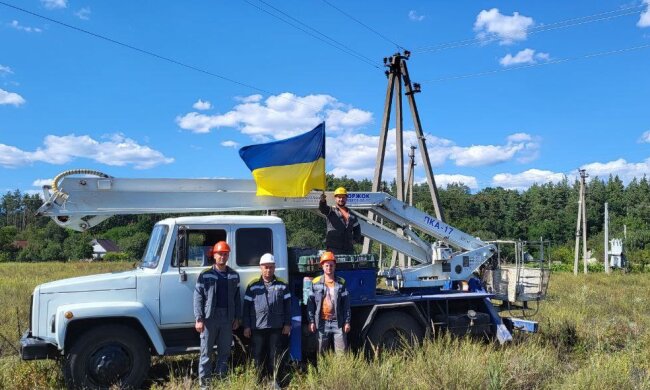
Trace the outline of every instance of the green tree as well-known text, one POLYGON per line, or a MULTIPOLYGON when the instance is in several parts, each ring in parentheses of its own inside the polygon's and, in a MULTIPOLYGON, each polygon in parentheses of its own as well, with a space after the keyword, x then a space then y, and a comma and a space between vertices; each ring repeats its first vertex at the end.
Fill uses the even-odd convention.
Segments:
POLYGON ((141 259, 146 247, 149 238, 149 234, 142 232, 137 232, 130 236, 121 239, 117 241, 118 246, 132 258, 141 259))
POLYGON ((92 240, 91 240, 90 236, 86 233, 73 232, 67 237, 63 243, 63 250, 65 257, 69 260, 75 260, 88 259, 92 257, 93 251, 92 245, 90 244, 92 240))

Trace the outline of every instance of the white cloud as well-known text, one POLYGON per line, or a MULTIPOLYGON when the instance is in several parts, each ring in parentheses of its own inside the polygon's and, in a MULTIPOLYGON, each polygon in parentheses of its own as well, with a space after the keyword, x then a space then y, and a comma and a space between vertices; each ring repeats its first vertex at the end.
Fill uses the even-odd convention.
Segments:
POLYGON ((643 162, 637 163, 628 162, 622 158, 617 160, 604 163, 596 162, 584 165, 580 168, 586 170, 590 177, 598 177, 602 179, 607 179, 609 175, 618 176, 624 183, 628 183, 635 177, 640 178, 650 173, 650 157, 643 162))
POLYGON ((0 75, 14 74, 12 73, 14 73, 10 67, 9 66, 5 66, 1 64, 0 65, 0 75))
MULTIPOLYGON (((329 95, 312 95, 301 97, 288 93, 263 99, 260 95, 235 98, 238 102, 231 110, 222 114, 208 115, 193 111, 175 119, 180 128, 197 133, 206 133, 222 127, 235 128, 256 142, 283 139, 309 130, 325 119, 327 127, 327 156, 328 172, 338 176, 344 175, 357 179, 373 177, 379 137, 362 133, 358 130, 373 121, 372 113, 346 105, 329 95)), ((485 166, 513 160, 523 163, 537 158, 540 145, 539 139, 526 133, 516 133, 508 136, 503 145, 483 145, 461 146, 451 140, 425 134, 430 161, 433 167, 442 167, 448 160, 459 166, 485 166)), ((387 139, 384 179, 389 180, 395 177, 396 156, 395 130, 391 129, 387 139)), ((405 166, 410 145, 418 145, 418 140, 414 131, 403 131, 405 166)), ((462 181, 472 188, 478 188, 477 180, 470 176, 446 175, 444 183, 462 181)), ((416 172, 423 172, 420 153, 416 152, 416 172)), ((223 141, 222 146, 237 147, 233 141, 223 141)))
POLYGON ((644 0, 644 5, 645 3, 647 7, 645 10, 640 16, 638 23, 637 21, 637 26, 641 28, 650 27, 650 0, 644 0))
POLYGON ((503 173, 494 175, 492 179, 492 185, 496 187, 502 187, 508 189, 524 190, 535 184, 543 184, 551 182, 556 183, 562 181, 566 176, 562 173, 558 173, 546 170, 535 169, 531 169, 517 174, 503 173))
MULTIPOLYGON (((557 183, 567 178, 570 182, 577 179, 577 175, 576 171, 565 173, 554 172, 546 170, 534 169, 528 170, 517 174, 505 173, 495 174, 492 179, 492 185, 503 187, 508 189, 525 190, 534 184, 557 183)), ((585 169, 589 177, 593 178, 597 177, 602 180, 607 180, 610 175, 617 176, 626 184, 634 178, 638 179, 648 175, 650 171, 650 157, 642 162, 636 163, 628 162, 624 159, 620 159, 604 163, 600 162, 595 162, 587 164, 581 166, 580 169, 585 169)))
POLYGON ((43 31, 39 28, 35 27, 24 26, 20 24, 17 20, 13 20, 12 22, 8 24, 8 26, 15 29, 19 31, 24 31, 30 33, 34 32, 39 33, 43 31))
POLYGON ((67 8, 67 0, 41 0, 42 5, 46 8, 49 9, 60 9, 67 8))
POLYGON ((236 100, 243 103, 253 103, 258 102, 262 100, 263 96, 259 94, 256 94, 252 95, 244 97, 236 97, 235 100, 236 100))
POLYGON ((0 143, 0 166, 9 167, 9 168, 21 166, 29 164, 31 162, 31 158, 30 153, 21 150, 15 147, 3 144, 0 143))
POLYGON ((525 133, 517 133, 508 137, 506 145, 474 145, 467 147, 452 146, 449 150, 449 158, 455 162, 457 166, 467 166, 471 167, 492 165, 508 161, 515 159, 519 162, 523 163, 535 160, 539 154, 540 143, 538 139, 525 133))
POLYGON ((32 185, 35 187, 42 187, 46 185, 48 185, 48 186, 52 184, 53 180, 54 179, 51 178, 47 179, 37 179, 33 181, 32 185))
POLYGON ((23 104, 26 102, 24 98, 18 94, 16 93, 6 91, 2 89, 0 89, 0 105, 11 105, 18 106, 23 104))
POLYGON ((191 112, 176 118, 176 122, 180 128, 196 133, 206 133, 222 127, 233 127, 258 142, 288 138, 312 129, 320 122, 326 121, 328 133, 360 128, 372 122, 372 113, 344 105, 332 96, 326 95, 310 95, 302 97, 289 93, 282 93, 263 100, 261 95, 254 95, 236 98, 240 103, 224 114, 207 115, 196 112, 191 112))
POLYGON ((221 145, 225 147, 236 148, 239 146, 239 143, 236 142, 231 140, 227 140, 222 142, 221 141, 221 145))
POLYGON ((410 20, 419 22, 425 19, 425 16, 423 15, 418 15, 418 13, 414 10, 410 10, 408 16, 410 20))
POLYGON ((354 108, 345 111, 338 109, 333 109, 326 112, 326 123, 329 130, 339 130, 347 128, 356 128, 364 126, 372 121, 372 113, 368 111, 365 111, 354 108))
POLYGON ((515 11, 512 16, 502 15, 496 7, 489 10, 483 10, 478 14, 474 25, 474 29, 477 34, 477 38, 485 41, 494 39, 498 39, 502 45, 511 44, 517 41, 522 41, 527 39, 527 31, 534 23, 533 18, 520 15, 515 11))
POLYGON ((28 165, 35 162, 42 162, 60 165, 67 163, 77 158, 87 158, 111 166, 121 166, 132 165, 137 169, 147 169, 162 164, 172 163, 175 159, 166 157, 160 152, 145 146, 140 145, 133 140, 118 134, 112 135, 108 141, 100 142, 88 136, 77 136, 73 134, 64 136, 49 135, 44 138, 43 145, 32 152, 22 150, 10 145, 0 144, 0 166, 13 167, 28 165))
POLYGON ((83 20, 88 20, 90 19, 91 11, 90 7, 83 7, 73 14, 76 16, 80 19, 83 20))
POLYGON ((200 99, 198 101, 194 103, 192 107, 197 110, 208 110, 212 108, 212 106, 210 102, 208 101, 204 101, 200 99))
POLYGON ((650 129, 649 131, 645 131, 641 136, 638 141, 640 143, 650 143, 650 129))
POLYGON ((509 53, 499 60, 500 64, 505 67, 516 65, 525 64, 533 64, 539 61, 547 61, 550 59, 550 55, 547 53, 535 53, 535 50, 528 48, 520 51, 515 55, 509 53))
MULTIPOLYGON (((539 145, 537 138, 524 133, 517 133, 508 137, 506 145, 475 145, 467 147, 457 146, 453 141, 428 134, 425 135, 430 162, 433 168, 440 167, 448 160, 454 161, 459 166, 478 166, 491 165, 515 159, 521 162, 530 160, 537 156, 539 145)), ((328 172, 338 176, 346 175, 355 179, 372 178, 374 173, 379 136, 348 132, 326 138, 327 150, 328 172)), ((388 133, 383 177, 387 180, 392 180, 396 175, 396 155, 395 130, 391 129, 388 133)), ((404 131, 403 137, 404 141, 405 171, 408 164, 409 145, 418 145, 415 131, 404 131)), ((424 172, 420 152, 416 150, 416 172, 424 172)), ((478 183, 468 177, 464 183, 472 188, 478 188, 478 183)), ((449 175, 449 182, 454 182, 453 175, 449 175)))

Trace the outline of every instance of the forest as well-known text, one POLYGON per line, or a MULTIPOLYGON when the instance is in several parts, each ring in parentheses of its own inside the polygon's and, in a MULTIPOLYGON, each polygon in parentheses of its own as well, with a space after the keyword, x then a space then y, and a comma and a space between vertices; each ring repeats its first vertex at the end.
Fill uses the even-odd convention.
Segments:
MULTIPOLYGON (((559 269, 572 269, 578 204, 579 183, 566 180, 558 183, 536 184, 523 191, 500 188, 486 188, 474 193, 465 185, 459 183, 438 189, 446 223, 484 240, 503 239, 538 240, 542 238, 551 242, 551 258, 559 269)), ((14 191, 3 194, 0 205, 0 262, 72 261, 92 258, 91 239, 109 239, 116 243, 122 251, 107 254, 105 260, 138 260, 143 253, 151 230, 155 222, 170 215, 140 215, 112 217, 87 232, 81 233, 61 228, 48 218, 40 217, 35 214, 42 201, 39 195, 14 191)), ((618 176, 611 176, 606 179, 593 178, 587 183, 586 194, 588 234, 588 246, 592 257, 602 263, 603 251, 604 204, 608 203, 610 222, 610 238, 624 238, 625 254, 633 271, 650 271, 650 184, 647 178, 634 179, 626 185, 618 176)), ((290 246, 303 247, 323 247, 325 228, 324 220, 317 215, 305 210, 277 212, 286 224, 290 246)), ((369 180, 356 180, 346 177, 338 178, 328 174, 328 190, 344 185, 349 191, 368 191, 372 188, 369 180)), ((420 209, 434 215, 428 185, 424 183, 414 185, 414 205, 420 209)), ((382 190, 394 194, 395 182, 383 184, 382 190)))

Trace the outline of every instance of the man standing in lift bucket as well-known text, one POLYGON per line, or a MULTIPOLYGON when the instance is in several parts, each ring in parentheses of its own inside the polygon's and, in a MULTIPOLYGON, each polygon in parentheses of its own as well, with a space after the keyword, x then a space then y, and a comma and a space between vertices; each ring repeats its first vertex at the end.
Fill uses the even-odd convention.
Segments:
POLYGON ((334 193, 336 206, 328 206, 325 193, 322 193, 319 204, 319 210, 326 218, 327 225, 326 240, 326 249, 340 255, 347 254, 351 255, 354 254, 354 243, 362 243, 362 238, 361 233, 360 224, 357 218, 346 205, 348 197, 347 190, 343 187, 338 187, 334 193))
POLYGON ((313 279, 311 292, 308 301, 309 330, 314 333, 318 330, 319 352, 324 353, 333 341, 335 353, 343 353, 347 346, 347 334, 351 328, 351 311, 348 291, 343 278, 335 276, 336 258, 332 252, 326 250, 320 258, 320 264, 323 269, 323 275, 313 279))
POLYGON ((214 265, 200 273, 195 287, 193 303, 195 319, 195 330, 200 333, 199 379, 202 388, 206 387, 212 374, 213 366, 211 358, 215 341, 217 346, 216 374, 222 378, 227 372, 233 337, 232 331, 239 327, 241 315, 241 302, 239 289, 240 279, 238 273, 226 265, 230 252, 230 246, 224 241, 219 241, 213 248, 214 265))

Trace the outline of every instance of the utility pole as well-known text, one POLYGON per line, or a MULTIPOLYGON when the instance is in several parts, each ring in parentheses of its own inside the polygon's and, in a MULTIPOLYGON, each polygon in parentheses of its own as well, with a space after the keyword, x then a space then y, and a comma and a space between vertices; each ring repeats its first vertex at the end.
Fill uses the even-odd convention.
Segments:
POLYGON ((576 229, 576 237, 574 259, 574 275, 578 275, 578 264, 580 240, 581 233, 582 233, 583 251, 583 270, 586 275, 587 273, 587 230, 586 213, 585 190, 586 192, 585 180, 588 176, 585 169, 579 169, 580 181, 580 185, 578 207, 578 213, 576 229))
MULTIPOLYGON (((417 107, 414 95, 421 92, 420 85, 416 83, 412 84, 408 71, 406 63, 410 56, 410 52, 405 50, 403 54, 397 53, 390 57, 384 58, 384 65, 389 69, 385 72, 388 79, 385 101, 385 107, 381 124, 380 136, 372 188, 373 193, 380 190, 386 149, 386 143, 390 120, 393 97, 395 95, 397 168, 396 172, 397 198, 403 201, 405 197, 403 150, 402 84, 403 82, 406 97, 408 101, 424 167, 431 195, 436 218, 444 220, 436 184, 434 178, 417 107)), ((370 253, 371 242, 368 238, 364 238, 363 253, 370 253)), ((368 213, 369 219, 374 219, 374 214, 368 213)), ((403 262, 403 256, 400 256, 400 262, 403 262)))
POLYGON ((415 152, 416 147, 411 144, 409 155, 409 166, 406 184, 407 182, 406 193, 405 198, 408 197, 408 204, 413 207, 413 198, 414 176, 414 171, 416 164, 414 159, 415 157, 415 152))
MULTIPOLYGON (((414 170, 416 165, 415 160, 415 152, 416 147, 411 144, 409 155, 409 166, 406 184, 407 182, 405 198, 408 197, 408 204, 413 207, 413 201, 414 179, 414 170)), ((412 261, 411 257, 407 257, 407 263, 408 267, 412 266, 412 261)))
POLYGON ((608 240, 609 233, 608 229, 609 229, 608 202, 605 202, 604 207, 604 265, 605 273, 608 274, 610 273, 609 262, 609 238, 608 240))

